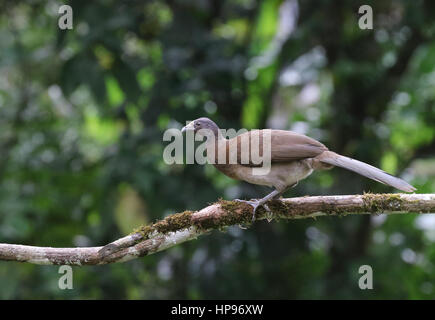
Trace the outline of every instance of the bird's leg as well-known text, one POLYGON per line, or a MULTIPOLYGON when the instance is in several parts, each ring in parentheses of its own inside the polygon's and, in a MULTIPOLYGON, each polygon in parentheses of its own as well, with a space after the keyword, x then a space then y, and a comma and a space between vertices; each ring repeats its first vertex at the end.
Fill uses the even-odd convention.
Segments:
POLYGON ((266 210, 268 212, 267 219, 269 222, 272 220, 272 216, 271 211, 267 205, 266 204, 269 200, 276 199, 278 198, 289 189, 295 187, 298 183, 298 181, 293 184, 280 191, 279 190, 275 190, 261 199, 247 200, 243 200, 237 199, 233 200, 236 201, 246 203, 252 206, 253 208, 253 213, 252 222, 256 221, 255 220, 255 214, 257 210, 258 207, 263 205, 263 206, 266 210))
POLYGON ((296 187, 297 186, 299 181, 296 182, 292 184, 293 185, 288 186, 274 197, 273 199, 277 199, 281 196, 287 191, 292 188, 296 187))
MULTIPOLYGON (((247 200, 245 200, 235 199, 235 201, 246 203, 252 206, 253 207, 253 211, 252 222, 256 221, 255 220, 255 214, 257 210, 258 207, 263 205, 270 200, 275 198, 279 196, 282 192, 282 191, 275 190, 261 199, 247 200)), ((263 206, 268 210, 266 211, 270 212, 270 210, 267 206, 263 206)))

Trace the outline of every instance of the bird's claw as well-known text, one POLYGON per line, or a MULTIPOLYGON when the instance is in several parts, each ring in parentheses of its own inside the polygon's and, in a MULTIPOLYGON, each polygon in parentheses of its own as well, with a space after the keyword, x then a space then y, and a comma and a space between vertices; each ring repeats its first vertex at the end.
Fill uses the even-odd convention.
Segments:
POLYGON ((266 217, 269 223, 272 219, 272 213, 269 207, 265 203, 260 200, 247 200, 235 199, 234 201, 246 203, 252 206, 253 207, 252 224, 255 220, 255 215, 258 208, 258 207, 263 206, 264 208, 267 212, 268 213, 266 217))

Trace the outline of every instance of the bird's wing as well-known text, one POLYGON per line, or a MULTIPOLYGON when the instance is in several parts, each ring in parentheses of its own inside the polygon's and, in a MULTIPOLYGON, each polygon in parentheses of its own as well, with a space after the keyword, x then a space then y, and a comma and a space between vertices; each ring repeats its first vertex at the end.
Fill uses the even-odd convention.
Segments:
POLYGON ((271 152, 272 162, 290 161, 315 157, 329 149, 318 141, 307 136, 290 131, 278 130, 271 130, 271 152))
POLYGON ((321 143, 307 136, 290 131, 264 129, 266 130, 253 130, 239 135, 227 141, 226 146, 226 151, 228 155, 236 150, 237 154, 237 163, 242 165, 253 166, 258 163, 252 160, 258 153, 254 154, 252 148, 246 148, 247 140, 250 147, 253 142, 254 147, 258 141, 259 149, 259 156, 263 157, 263 151, 267 153, 268 147, 263 145, 264 142, 270 141, 271 163, 282 162, 288 162, 302 159, 315 157, 329 149, 321 143), (245 147, 241 148, 243 144, 245 147))

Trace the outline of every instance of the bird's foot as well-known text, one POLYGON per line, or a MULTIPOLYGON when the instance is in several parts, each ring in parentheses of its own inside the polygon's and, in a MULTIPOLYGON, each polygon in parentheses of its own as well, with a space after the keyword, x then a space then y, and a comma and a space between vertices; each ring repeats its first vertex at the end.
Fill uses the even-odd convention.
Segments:
POLYGON ((253 207, 253 211, 252 222, 256 221, 255 220, 255 215, 258 208, 258 207, 263 206, 267 212, 266 219, 267 217, 268 222, 269 222, 273 219, 273 215, 270 209, 264 201, 260 200, 255 200, 257 199, 251 200, 247 200, 235 199, 234 201, 246 203, 252 206, 253 207))

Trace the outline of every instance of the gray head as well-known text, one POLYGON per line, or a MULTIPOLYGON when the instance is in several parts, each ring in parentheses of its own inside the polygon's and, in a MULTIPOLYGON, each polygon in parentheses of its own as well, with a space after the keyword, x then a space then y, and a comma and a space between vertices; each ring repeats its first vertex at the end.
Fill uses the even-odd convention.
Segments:
POLYGON ((208 118, 204 117, 201 117, 191 122, 182 129, 182 133, 186 131, 191 130, 200 135, 205 136, 209 136, 214 135, 215 139, 216 138, 220 137, 220 133, 219 128, 213 121, 208 118))

